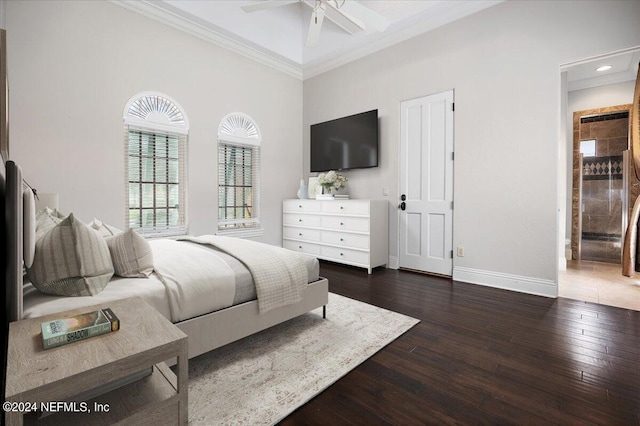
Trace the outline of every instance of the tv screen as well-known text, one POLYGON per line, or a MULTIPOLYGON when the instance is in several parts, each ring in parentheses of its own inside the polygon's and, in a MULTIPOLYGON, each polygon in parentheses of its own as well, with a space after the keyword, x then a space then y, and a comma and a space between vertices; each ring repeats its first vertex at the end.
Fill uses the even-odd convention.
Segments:
POLYGON ((311 126, 310 145, 310 172, 322 172, 332 170, 337 170, 378 167, 378 109, 317 124, 311 126))

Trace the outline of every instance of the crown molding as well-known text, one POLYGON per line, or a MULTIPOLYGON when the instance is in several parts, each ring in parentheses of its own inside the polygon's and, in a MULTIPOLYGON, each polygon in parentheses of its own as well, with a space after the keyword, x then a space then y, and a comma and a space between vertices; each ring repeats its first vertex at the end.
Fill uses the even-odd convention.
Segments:
POLYGON ((301 80, 313 77, 429 31, 502 2, 505 0, 484 0, 460 2, 453 9, 450 2, 440 10, 429 9, 424 15, 415 15, 413 24, 393 32, 388 31, 376 40, 337 54, 331 54, 302 65, 243 39, 225 30, 163 2, 148 0, 108 0, 112 3, 219 46, 234 52, 301 80))
POLYGON ((172 9, 169 5, 157 3, 147 0, 110 0, 111 3, 135 12, 196 37, 268 66, 298 79, 302 80, 303 76, 302 67, 286 59, 278 57, 272 53, 263 51, 258 47, 242 41, 223 31, 196 18, 172 9))

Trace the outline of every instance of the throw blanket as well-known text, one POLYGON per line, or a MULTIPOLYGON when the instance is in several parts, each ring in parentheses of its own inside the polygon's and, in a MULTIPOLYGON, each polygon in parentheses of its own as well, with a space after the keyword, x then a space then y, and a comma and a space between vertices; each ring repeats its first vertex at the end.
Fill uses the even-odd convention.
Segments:
POLYGON ((209 235, 198 237, 188 237, 180 239, 213 246, 235 257, 245 264, 252 274, 256 288, 260 314, 264 313, 270 310, 302 301, 302 291, 308 283, 308 272, 304 262, 302 254, 279 247, 264 244, 249 240, 209 235))
POLYGON ((233 302, 235 293, 235 277, 232 269, 214 251, 194 244, 183 243, 173 240, 150 240, 153 252, 154 262, 154 269, 164 284, 171 311, 172 322, 177 322, 231 306, 233 302))

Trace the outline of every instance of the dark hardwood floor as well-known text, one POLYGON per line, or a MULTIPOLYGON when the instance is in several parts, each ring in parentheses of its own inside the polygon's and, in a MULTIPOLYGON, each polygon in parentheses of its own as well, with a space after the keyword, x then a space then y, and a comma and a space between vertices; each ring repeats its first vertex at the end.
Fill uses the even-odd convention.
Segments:
POLYGON ((454 424, 608 424, 623 425, 640 424, 640 312, 562 298, 552 299, 495 289, 402 271, 378 269, 371 275, 360 269, 322 262, 321 275, 329 278, 329 291, 420 319, 420 323, 286 418, 281 424, 454 424))

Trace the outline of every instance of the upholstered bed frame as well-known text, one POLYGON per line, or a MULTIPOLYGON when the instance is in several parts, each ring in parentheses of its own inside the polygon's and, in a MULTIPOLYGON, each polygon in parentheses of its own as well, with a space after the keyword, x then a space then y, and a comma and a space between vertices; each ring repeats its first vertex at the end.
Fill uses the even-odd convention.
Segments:
MULTIPOLYGON (((191 358, 318 308, 325 307, 328 302, 328 282, 324 277, 306 286, 301 302, 259 314, 258 302, 254 300, 194 318, 176 323, 176 325, 189 336, 189 357, 191 358)), ((5 198, 5 220, 7 240, 6 288, 7 294, 7 310, 10 322, 22 319, 23 297, 23 195, 21 169, 12 160, 2 164, 0 180, 5 198)))

